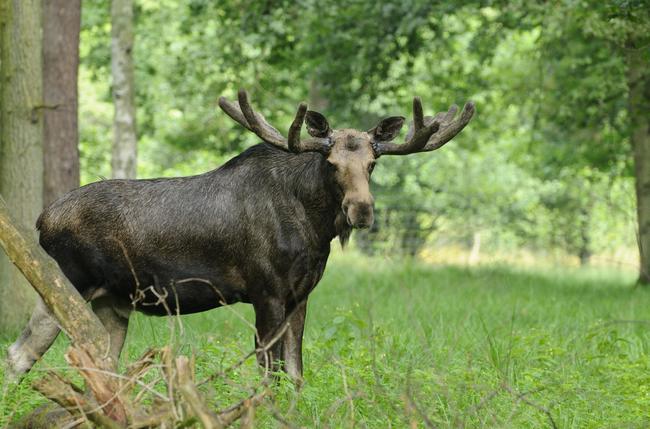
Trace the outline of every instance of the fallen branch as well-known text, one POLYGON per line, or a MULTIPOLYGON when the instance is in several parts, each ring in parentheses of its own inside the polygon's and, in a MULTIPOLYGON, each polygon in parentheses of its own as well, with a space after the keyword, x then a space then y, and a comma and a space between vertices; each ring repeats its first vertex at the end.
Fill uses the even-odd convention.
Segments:
POLYGON ((126 424, 127 420, 126 410, 120 397, 120 393, 122 389, 118 379, 111 374, 101 371, 94 371, 92 370, 99 367, 95 358, 82 348, 71 348, 66 355, 66 360, 71 366, 76 367, 84 379, 87 387, 105 415, 119 423, 126 424))
POLYGON ((100 427, 110 429, 121 429, 125 427, 108 417, 101 412, 101 408, 93 398, 84 395, 82 390, 78 388, 58 374, 52 371, 44 377, 33 382, 32 386, 47 398, 52 400, 76 417, 82 417, 90 421, 100 427))

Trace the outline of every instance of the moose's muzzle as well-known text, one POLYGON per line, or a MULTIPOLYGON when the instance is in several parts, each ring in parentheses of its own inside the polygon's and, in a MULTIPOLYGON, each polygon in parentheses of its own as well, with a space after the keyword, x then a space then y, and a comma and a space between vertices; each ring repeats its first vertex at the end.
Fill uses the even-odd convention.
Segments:
POLYGON ((371 197, 370 199, 359 199, 345 198, 342 204, 342 209, 346 217, 348 224, 354 228, 362 229, 371 227, 374 221, 374 211, 373 206, 374 202, 371 197))

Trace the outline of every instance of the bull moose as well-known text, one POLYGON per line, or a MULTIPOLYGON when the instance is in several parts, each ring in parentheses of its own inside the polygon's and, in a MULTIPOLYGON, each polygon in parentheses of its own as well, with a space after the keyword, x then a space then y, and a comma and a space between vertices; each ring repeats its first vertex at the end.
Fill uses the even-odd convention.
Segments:
MULTIPOLYGON (((373 222, 373 199, 368 185, 376 160, 383 155, 405 155, 438 149, 453 138, 468 124, 474 114, 474 104, 468 102, 458 117, 456 105, 434 117, 424 116, 420 98, 413 99, 413 123, 403 144, 392 143, 406 120, 400 116, 388 117, 369 130, 332 129, 324 116, 301 103, 286 138, 251 107, 246 91, 240 89, 237 103, 221 97, 218 103, 227 115, 263 140, 211 172, 189 177, 131 180, 104 180, 70 191, 45 209, 37 221, 40 244, 58 263, 62 271, 86 300, 110 333, 110 357, 118 361, 133 309, 151 315, 188 314, 242 301, 254 305, 258 361, 270 360, 275 368, 285 370, 292 379, 302 379, 302 340, 308 295, 321 279, 328 259, 331 241, 338 236, 344 245, 353 228, 369 228, 373 222), (300 139, 304 121, 310 138, 300 139)), ((52 344, 60 329, 44 304, 40 301, 22 335, 8 350, 8 369, 15 379, 28 371, 52 344)))

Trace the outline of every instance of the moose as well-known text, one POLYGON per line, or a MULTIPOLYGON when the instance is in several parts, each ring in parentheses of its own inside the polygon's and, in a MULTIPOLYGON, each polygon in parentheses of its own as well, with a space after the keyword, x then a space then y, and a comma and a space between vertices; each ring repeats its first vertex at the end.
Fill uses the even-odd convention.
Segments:
MULTIPOLYGON (((388 117, 369 130, 332 129, 323 114, 307 110, 307 103, 300 103, 286 138, 251 106, 247 92, 240 89, 236 103, 221 97, 218 104, 228 116, 264 141, 248 149, 211 172, 188 177, 135 180, 106 180, 92 183, 65 194, 43 211, 36 223, 41 246, 57 261, 63 273, 89 303, 110 334, 110 357, 117 363, 126 335, 130 313, 135 310, 151 315, 188 314, 239 302, 252 303, 255 315, 257 361, 287 373, 293 380, 302 381, 302 340, 308 296, 322 277, 328 259, 331 241, 337 236, 344 245, 354 228, 369 228, 373 222, 373 200, 368 183, 377 159, 384 155, 405 155, 436 150, 456 136, 470 122, 476 107, 469 101, 458 116, 456 106, 434 116, 424 116, 420 97, 413 99, 413 122, 403 144, 393 143, 406 119, 400 116, 388 117), (300 139, 304 122, 310 138, 300 139)), ((60 329, 45 305, 39 302, 19 339, 7 349, 8 373, 18 380, 52 345, 60 329)))

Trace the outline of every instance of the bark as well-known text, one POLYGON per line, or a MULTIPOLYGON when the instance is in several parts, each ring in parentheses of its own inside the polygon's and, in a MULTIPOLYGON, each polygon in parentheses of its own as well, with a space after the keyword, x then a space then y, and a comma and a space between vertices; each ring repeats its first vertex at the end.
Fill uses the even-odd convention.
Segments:
POLYGON ((114 115, 112 161, 112 178, 136 178, 137 149, 136 122, 134 100, 134 85, 133 46, 134 41, 133 28, 133 0, 112 0, 111 14, 112 26, 112 53, 111 64, 113 83, 114 115))
POLYGON ((640 262, 639 284, 650 285, 650 112, 650 55, 646 46, 635 46, 634 42, 629 42, 627 50, 628 74, 628 110, 630 119, 631 131, 630 138, 633 149, 633 153, 635 168, 635 182, 637 202, 638 232, 638 242, 640 262))
POLYGON ((77 81, 79 61, 79 39, 81 8, 81 0, 48 0, 43 2, 43 89, 44 107, 43 113, 44 153, 43 200, 45 207, 66 192, 79 186, 78 116, 77 101, 77 81))
MULTIPOLYGON (((66 360, 69 365, 78 369, 84 380, 86 387, 98 404, 102 404, 101 409, 94 408, 93 414, 99 415, 101 420, 105 416, 109 418, 108 420, 123 423, 127 423, 127 414, 122 396, 121 381, 109 372, 98 371, 95 369, 104 367, 104 362, 100 355, 93 355, 89 353, 83 348, 76 348, 72 347, 66 355, 66 360)), ((116 361, 113 370, 118 366, 116 361)), ((108 426, 104 423, 100 424, 108 426)))
MULTIPOLYGON (((38 293, 60 323, 62 329, 71 339, 76 346, 81 347, 93 356, 108 356, 109 346, 109 336, 98 318, 88 307, 84 299, 63 275, 55 262, 38 244, 32 237, 31 232, 22 227, 10 216, 8 208, 4 201, 0 198, 0 245, 4 250, 11 261, 20 271, 38 293)), ((106 361, 105 368, 112 368, 114 363, 106 361)))
MULTIPOLYGON (((0 81, 3 85, 0 89, 0 194, 11 208, 11 213, 22 225, 31 227, 29 235, 34 236, 34 223, 42 208, 43 166, 42 87, 41 26, 41 0, 0 0, 0 81)), ((13 330, 24 324, 33 306, 34 296, 32 289, 4 255, 0 253, 0 330, 13 330)))

